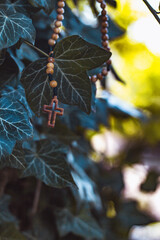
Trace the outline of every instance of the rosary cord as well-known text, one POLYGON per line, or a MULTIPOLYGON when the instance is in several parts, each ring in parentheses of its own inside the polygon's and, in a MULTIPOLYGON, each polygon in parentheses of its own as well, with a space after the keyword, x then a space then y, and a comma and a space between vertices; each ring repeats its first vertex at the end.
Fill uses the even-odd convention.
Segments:
POLYGON ((50 85, 53 89, 53 97, 56 96, 57 96, 57 81, 53 80, 54 66, 55 59, 53 57, 53 48, 57 41, 59 37, 59 35, 61 31, 60 27, 62 26, 62 22, 64 18, 64 14, 65 0, 59 0, 57 4, 58 8, 57 9, 57 17, 55 22, 55 26, 53 30, 53 33, 51 37, 48 41, 49 47, 50 45, 50 51, 48 61, 46 72, 48 75, 50 81, 50 85))
MULTIPOLYGON (((108 23, 108 18, 106 8, 106 4, 104 0, 97 0, 98 4, 99 2, 102 10, 101 11, 101 29, 102 37, 101 35, 102 41, 102 45, 105 50, 109 51, 110 49, 108 39, 109 41, 108 28, 109 24, 108 23)), ((111 64, 111 60, 110 59, 106 62, 106 66, 104 67, 103 68, 101 72, 96 75, 90 76, 90 78, 92 82, 96 82, 98 79, 101 80, 108 75, 108 73, 110 69, 111 64)))
MULTIPOLYGON (((46 72, 48 74, 50 82, 50 85, 53 89, 53 97, 56 96, 57 96, 57 83, 54 79, 53 81, 54 66, 54 62, 55 60, 53 57, 53 48, 57 41, 59 37, 59 35, 61 31, 62 22, 64 18, 64 14, 65 0, 59 0, 57 4, 58 8, 57 9, 57 17, 55 22, 55 26, 53 30, 53 33, 51 37, 48 41, 49 47, 50 45, 50 50, 47 67, 46 72)), ((109 24, 108 23, 108 18, 106 8, 106 4, 104 0, 97 0, 98 3, 100 3, 101 9, 101 29, 102 37, 101 35, 102 41, 102 45, 105 50, 109 51, 109 49, 110 51, 108 39, 109 41, 108 28, 109 24)), ((101 73, 96 74, 98 75, 89 76, 89 77, 92 82, 96 82, 97 80, 101 80, 108 75, 108 73, 110 69, 111 64, 111 60, 110 59, 106 62, 106 66, 102 69, 101 73)))
MULTIPOLYGON (((55 27, 54 27, 52 36, 51 37, 48 41, 49 47, 50 45, 50 50, 46 69, 46 73, 48 76, 50 83, 50 87, 53 88, 53 97, 51 101, 50 105, 44 105, 43 107, 43 111, 47 113, 48 113, 48 125, 49 127, 53 127, 55 126, 56 116, 58 115, 62 116, 64 112, 64 109, 58 107, 57 90, 57 82, 53 78, 55 62, 53 51, 55 45, 57 40, 58 40, 61 29, 62 23, 63 18, 64 20, 64 15, 65 0, 59 0, 57 3, 58 8, 57 9, 57 15, 55 23, 55 27)), ((101 22, 102 43, 103 48, 107 50, 106 51, 110 50, 109 46, 108 45, 108 41, 109 37, 107 33, 108 33, 108 20, 107 13, 105 9, 106 7, 106 3, 102 0, 97 0, 101 5, 102 10, 101 12, 102 24, 101 22)), ((102 72, 94 76, 89 77, 92 82, 96 82, 98 79, 101 80, 107 75, 110 68, 111 61, 109 59, 106 63, 106 65, 102 70, 102 72)))

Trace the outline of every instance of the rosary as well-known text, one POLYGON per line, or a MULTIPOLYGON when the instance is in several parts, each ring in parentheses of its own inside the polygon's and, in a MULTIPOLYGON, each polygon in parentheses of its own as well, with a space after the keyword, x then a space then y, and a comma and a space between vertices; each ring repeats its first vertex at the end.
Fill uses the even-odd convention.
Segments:
MULTIPOLYGON (((64 15, 65 0, 59 0, 57 4, 58 5, 57 12, 57 17, 55 23, 55 27, 54 27, 52 36, 48 41, 48 43, 50 47, 50 51, 48 61, 46 68, 46 74, 48 75, 50 83, 50 87, 53 88, 53 98, 51 101, 50 105, 44 105, 43 110, 44 112, 48 113, 48 126, 50 127, 54 127, 55 125, 56 117, 57 115, 62 116, 64 112, 64 109, 58 107, 57 90, 57 81, 53 80, 54 68, 54 63, 55 59, 53 57, 53 48, 56 43, 57 39, 58 40, 61 29, 63 18, 64 20, 64 15)), ((109 51, 110 49, 108 45, 109 36, 108 35, 108 18, 106 8, 106 3, 102 0, 97 0, 100 4, 102 10, 101 11, 101 16, 102 20, 101 25, 102 41, 102 45, 104 49, 109 51)), ((96 74, 98 75, 89 76, 90 80, 95 83, 98 80, 102 81, 101 80, 105 77, 107 76, 109 70, 110 70, 111 61, 110 59, 106 62, 106 66, 102 69, 101 73, 96 74)))

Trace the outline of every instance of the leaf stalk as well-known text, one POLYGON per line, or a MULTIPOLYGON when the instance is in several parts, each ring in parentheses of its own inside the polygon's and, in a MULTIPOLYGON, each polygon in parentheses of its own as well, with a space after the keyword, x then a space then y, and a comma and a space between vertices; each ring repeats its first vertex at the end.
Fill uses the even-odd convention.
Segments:
POLYGON ((26 40, 23 40, 23 44, 24 43, 31 47, 35 50, 48 58, 50 56, 48 54, 43 51, 32 44, 26 40))
POLYGON ((32 209, 31 210, 31 216, 34 216, 36 213, 38 209, 38 207, 40 196, 42 184, 43 183, 39 180, 37 180, 37 182, 34 196, 32 209))

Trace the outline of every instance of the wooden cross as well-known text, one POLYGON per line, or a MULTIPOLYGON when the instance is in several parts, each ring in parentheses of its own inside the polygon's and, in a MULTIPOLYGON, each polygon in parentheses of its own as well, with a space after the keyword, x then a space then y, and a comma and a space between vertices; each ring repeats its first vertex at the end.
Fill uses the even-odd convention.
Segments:
POLYGON ((43 111, 48 113, 48 125, 49 127, 53 127, 54 129, 56 118, 57 114, 58 115, 62 116, 64 112, 64 109, 63 108, 59 108, 58 105, 58 100, 56 95, 52 100, 50 104, 51 105, 44 105, 43 110, 43 111))

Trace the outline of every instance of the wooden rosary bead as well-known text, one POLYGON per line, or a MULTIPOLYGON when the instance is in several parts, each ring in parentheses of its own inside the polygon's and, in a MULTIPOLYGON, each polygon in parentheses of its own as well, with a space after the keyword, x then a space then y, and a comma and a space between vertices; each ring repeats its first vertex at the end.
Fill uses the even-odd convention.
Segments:
POLYGON ((92 83, 93 82, 96 82, 97 80, 97 76, 95 75, 94 74, 91 78, 92 83))
POLYGON ((54 72, 53 68, 47 68, 46 71, 47 74, 53 74, 54 72))
POLYGON ((56 21, 55 24, 55 26, 59 28, 60 27, 62 26, 62 22, 60 21, 56 21))
POLYGON ((107 40, 102 42, 103 47, 108 47, 108 43, 109 44, 107 40))
POLYGON ((102 21, 108 21, 108 17, 109 16, 106 15, 102 16, 102 21))
POLYGON ((50 87, 54 88, 57 87, 57 82, 55 80, 51 80, 53 81, 50 81, 50 87))
POLYGON ((106 3, 104 2, 101 3, 101 8, 104 9, 106 8, 106 3))
POLYGON ((97 78, 100 80, 104 79, 103 78, 102 74, 100 72, 98 75, 97 73, 97 78))
POLYGON ((101 31, 102 34, 104 34, 108 33, 108 29, 104 28, 102 28, 101 31))
POLYGON ((61 21, 65 18, 64 17, 62 14, 58 14, 57 16, 57 20, 60 21, 61 21))
POLYGON ((102 71, 102 75, 105 76, 109 73, 108 72, 106 68, 103 68, 102 71))
POLYGON ((103 21, 105 22, 101 22, 103 23, 101 24, 103 28, 105 28, 109 26, 108 22, 107 21, 103 21))
POLYGON ((62 8, 58 8, 57 11, 58 14, 63 14, 64 13, 64 9, 62 8))
POLYGON ((105 16, 107 14, 106 10, 103 9, 101 12, 102 16, 105 16))
POLYGON ((60 28, 56 27, 53 29, 54 33, 59 34, 61 32, 60 28))
POLYGON ((57 4, 59 8, 63 8, 65 6, 65 2, 63 1, 59 1, 57 4))
POLYGON ((59 35, 55 33, 52 34, 52 39, 55 40, 57 40, 59 37, 59 35))
POLYGON ((54 64, 49 62, 47 65, 47 68, 51 68, 54 69, 54 64))
POLYGON ((104 41, 109 39, 109 35, 108 34, 104 34, 103 36, 102 34, 102 40, 104 41))
POLYGON ((54 63, 55 61, 56 60, 52 57, 49 57, 48 60, 49 63, 54 63))
MULTIPOLYGON (((63 17, 65 3, 64 0, 59 0, 57 4, 58 5, 57 14, 58 12, 57 17, 55 23, 55 27, 53 30, 52 38, 48 40, 48 43, 50 46, 54 46, 59 37, 59 34, 61 31, 60 27, 62 26, 62 20, 64 19, 64 15, 63 17)), ((97 0, 97 2, 99 2, 102 9, 101 14, 102 23, 101 24, 102 30, 101 28, 102 38, 102 44, 104 48, 105 49, 109 51, 110 49, 108 45, 108 41, 109 37, 108 32, 108 25, 109 27, 108 20, 107 11, 105 10, 106 6, 106 2, 105 4, 104 0, 97 0)), ((109 66, 111 65, 111 60, 109 60, 105 63, 107 63, 106 68, 103 68, 101 73, 96 74, 98 75, 89 76, 89 78, 94 84, 98 79, 101 80, 102 80, 104 76, 106 76, 108 73, 109 66)), ((49 57, 46 71, 47 74, 53 74, 54 72, 54 64, 55 60, 53 57, 49 57)), ((50 81, 50 86, 53 88, 57 87, 57 83, 55 80, 51 80, 53 81, 50 81)), ((53 52, 54 51, 52 51, 48 54, 52 56, 53 52)))
POLYGON ((56 42, 54 41, 56 40, 50 39, 49 38, 48 43, 50 46, 54 46, 56 42))

